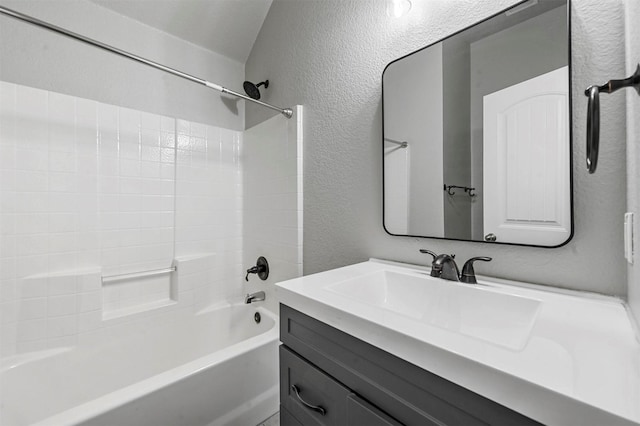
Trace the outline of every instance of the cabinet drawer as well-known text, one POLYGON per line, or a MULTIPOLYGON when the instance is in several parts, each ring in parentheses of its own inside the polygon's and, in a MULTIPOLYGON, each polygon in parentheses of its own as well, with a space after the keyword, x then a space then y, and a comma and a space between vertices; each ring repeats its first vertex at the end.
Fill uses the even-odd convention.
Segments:
POLYGON ((280 346, 280 403, 296 420, 305 425, 342 425, 347 417, 347 398, 351 392, 345 387, 326 374, 283 346, 280 346))
POLYGON ((403 425, 376 407, 354 394, 350 394, 347 399, 347 420, 346 424, 350 426, 360 426, 364 425, 369 426, 401 426, 403 425))

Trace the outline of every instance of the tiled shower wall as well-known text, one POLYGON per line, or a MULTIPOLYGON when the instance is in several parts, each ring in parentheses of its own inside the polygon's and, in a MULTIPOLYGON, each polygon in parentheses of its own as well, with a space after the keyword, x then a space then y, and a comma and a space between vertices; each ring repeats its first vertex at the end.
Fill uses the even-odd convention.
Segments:
POLYGON ((79 335, 104 325, 105 313, 123 311, 138 306, 189 302, 195 310, 222 299, 240 296, 242 236, 242 173, 240 162, 242 133, 123 108, 0 81, 0 325, 0 356, 75 344, 79 335), (168 267, 176 263, 180 259, 184 265, 195 262, 181 288, 176 289, 175 276, 130 282, 126 285, 102 286, 101 276, 168 267))

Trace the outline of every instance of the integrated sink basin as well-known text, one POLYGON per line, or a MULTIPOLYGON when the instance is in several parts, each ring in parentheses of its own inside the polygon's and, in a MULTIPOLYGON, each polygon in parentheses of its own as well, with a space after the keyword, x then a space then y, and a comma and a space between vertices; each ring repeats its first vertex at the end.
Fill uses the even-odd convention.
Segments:
MULTIPOLYGON (((478 277, 478 284, 466 284, 430 277, 430 268, 375 259, 278 283, 275 290, 280 303, 441 377, 544 424, 555 425, 640 425, 640 341, 636 336, 624 302, 615 298, 495 278, 478 277)), ((297 328, 297 333, 307 333, 304 329, 297 328)))
POLYGON ((516 350, 522 349, 526 343, 540 308, 540 300, 493 291, 489 287, 479 284, 465 284, 434 278, 425 273, 403 273, 386 270, 382 270, 354 278, 326 285, 325 290, 367 305, 393 312, 426 324, 516 350))

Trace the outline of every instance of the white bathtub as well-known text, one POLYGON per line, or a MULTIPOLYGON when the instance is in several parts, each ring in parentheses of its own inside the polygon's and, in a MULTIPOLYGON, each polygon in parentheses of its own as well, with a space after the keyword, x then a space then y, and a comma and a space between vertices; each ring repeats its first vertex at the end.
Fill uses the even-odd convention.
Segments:
POLYGON ((231 424, 247 426, 259 423, 278 411, 278 364, 277 357, 278 335, 277 318, 265 309, 245 304, 228 306, 200 315, 190 315, 161 326, 134 327, 133 332, 112 327, 102 330, 97 343, 83 347, 50 351, 47 355, 5 367, 0 374, 0 422, 1 426, 44 425, 104 425, 135 426, 222 425, 231 424), (258 325, 253 319, 257 311, 262 319, 258 325))

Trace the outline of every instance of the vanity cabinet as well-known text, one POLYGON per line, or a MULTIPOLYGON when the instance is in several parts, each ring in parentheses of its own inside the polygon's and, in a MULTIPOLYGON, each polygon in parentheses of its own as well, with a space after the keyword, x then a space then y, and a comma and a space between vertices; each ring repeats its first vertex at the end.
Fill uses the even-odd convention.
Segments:
POLYGON ((280 348, 280 396, 282 425, 416 425, 539 425, 535 421, 382 350, 291 308, 280 304, 280 336, 283 344, 280 348))

